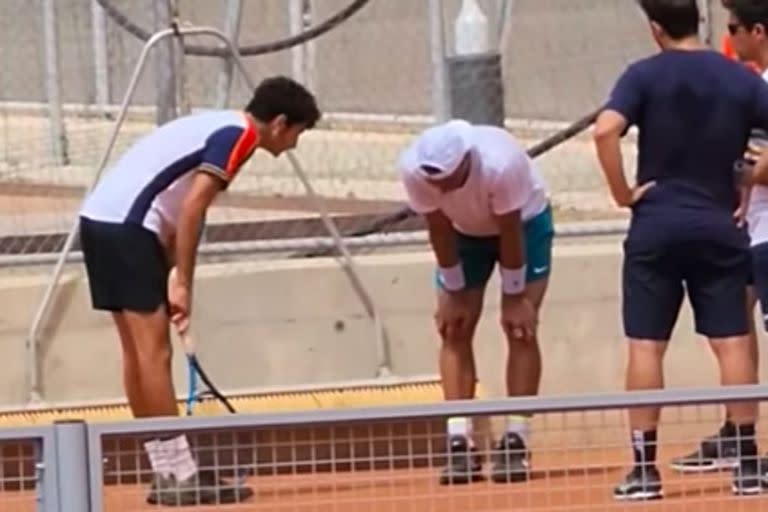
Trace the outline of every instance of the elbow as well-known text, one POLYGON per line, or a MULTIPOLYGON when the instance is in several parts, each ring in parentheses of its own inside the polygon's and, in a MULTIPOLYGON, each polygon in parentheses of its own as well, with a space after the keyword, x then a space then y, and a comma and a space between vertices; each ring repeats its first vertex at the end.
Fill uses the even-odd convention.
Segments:
POLYGON ((619 135, 614 128, 607 126, 603 124, 597 124, 593 131, 593 141, 597 144, 602 144, 610 141, 614 141, 619 139, 619 135))
POLYGON ((623 130, 626 125, 623 118, 612 112, 604 112, 596 119, 593 131, 593 140, 597 143, 603 143, 613 141, 618 142, 621 136, 623 130))

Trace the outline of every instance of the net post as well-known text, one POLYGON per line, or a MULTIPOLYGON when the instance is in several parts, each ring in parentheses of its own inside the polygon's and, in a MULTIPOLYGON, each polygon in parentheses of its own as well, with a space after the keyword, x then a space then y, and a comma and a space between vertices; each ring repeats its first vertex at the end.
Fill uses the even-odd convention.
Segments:
POLYGON ((57 510, 64 511, 77 511, 88 512, 92 510, 90 502, 91 489, 90 488, 87 426, 83 420, 62 420, 55 422, 53 426, 54 432, 53 440, 55 449, 55 456, 51 461, 56 464, 58 506, 57 510))

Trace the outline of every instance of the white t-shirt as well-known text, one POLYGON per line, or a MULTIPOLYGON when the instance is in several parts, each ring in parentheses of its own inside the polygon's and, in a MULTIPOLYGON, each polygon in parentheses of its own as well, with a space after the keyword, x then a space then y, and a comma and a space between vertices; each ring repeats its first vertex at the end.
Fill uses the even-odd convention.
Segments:
POLYGON ((139 224, 156 233, 163 235, 163 228, 175 230, 181 205, 196 170, 212 173, 224 181, 225 187, 230 184, 244 162, 248 160, 258 145, 259 132, 251 117, 243 112, 218 110, 200 113, 178 118, 158 128, 142 138, 126 151, 100 181, 86 199, 80 214, 94 221, 139 224))
MULTIPOLYGON (((756 185, 752 188, 747 219, 752 246, 768 242, 768 187, 761 185, 756 185)), ((764 80, 768 81, 768 69, 762 75, 764 80)))
POLYGON ((467 182, 460 188, 444 193, 426 181, 418 170, 418 161, 416 155, 417 138, 400 156, 399 169, 410 207, 419 214, 425 214, 440 210, 451 220, 456 230, 469 236, 492 236, 500 233, 494 217, 521 209, 522 220, 527 220, 543 212, 549 204, 545 184, 538 170, 524 149, 514 137, 502 128, 486 125, 473 125, 470 130, 471 150, 471 166, 467 182))

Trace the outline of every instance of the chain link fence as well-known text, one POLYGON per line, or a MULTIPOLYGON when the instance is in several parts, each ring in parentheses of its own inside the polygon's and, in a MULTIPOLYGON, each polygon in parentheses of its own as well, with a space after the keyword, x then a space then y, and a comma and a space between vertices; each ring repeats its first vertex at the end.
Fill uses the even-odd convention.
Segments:
MULTIPOLYGON (((28 256, 59 251, 86 186, 90 183, 143 44, 108 15, 94 0, 7 1, 0 7, 2 34, 0 61, 7 72, 0 77, 0 193, 2 197, 0 253, 12 263, 26 262, 28 256)), ((296 153, 330 210, 347 233, 365 226, 376 216, 396 210, 404 198, 392 166, 400 150, 432 119, 436 95, 430 31, 435 15, 428 2, 373 0, 357 13, 321 37, 294 48, 245 59, 249 71, 256 80, 277 73, 293 75, 314 89, 326 114, 322 127, 307 135, 296 153)), ((487 18, 491 43, 498 42, 503 68, 504 102, 508 128, 530 146, 598 105, 625 64, 654 50, 641 14, 633 3, 620 0, 519 0, 509 3, 508 24, 501 23, 504 0, 477 0, 487 18)), ((225 242, 316 237, 326 234, 287 161, 257 154, 209 216, 209 240, 225 242)), ((223 87, 224 60, 213 57, 185 55, 173 74, 173 56, 159 50, 139 83, 133 103, 112 155, 113 159, 155 125, 169 79, 177 84, 176 113, 215 107, 241 108, 250 97, 246 85, 235 73, 228 95, 223 87)), ((240 45, 252 45, 282 39, 319 23, 348 5, 348 0, 178 0, 181 21, 214 26, 237 36, 240 45)), ((538 161, 549 184, 560 221, 618 218, 600 178, 589 141, 582 135, 545 154, 538 161)), ((150 0, 110 0, 129 20, 149 32, 167 25, 169 13, 150 0)), ((446 56, 454 55, 455 25, 461 1, 443 0, 440 21, 446 56)), ((718 2, 713 2, 712 26, 718 31, 723 21, 718 2)), ((192 44, 215 45, 209 40, 192 40, 192 44)), ((628 159, 632 158, 632 143, 628 143, 628 159)))

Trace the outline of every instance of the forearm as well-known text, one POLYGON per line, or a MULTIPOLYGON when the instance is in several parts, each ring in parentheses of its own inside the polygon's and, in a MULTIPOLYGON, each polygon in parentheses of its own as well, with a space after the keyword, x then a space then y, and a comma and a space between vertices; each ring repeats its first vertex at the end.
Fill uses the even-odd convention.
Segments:
POLYGON ((427 214, 426 218, 429 240, 439 266, 443 268, 453 267, 459 263, 456 239, 456 233, 450 220, 440 210, 427 214))
POLYGON ((200 226, 204 216, 204 211, 193 204, 185 207, 180 216, 175 236, 175 253, 174 255, 177 272, 177 278, 180 285, 190 288, 194 277, 194 270, 196 259, 197 248, 199 243, 200 233, 200 226))
POLYGON ((456 233, 451 222, 445 215, 438 211, 427 215, 427 222, 429 238, 439 269, 440 278, 446 290, 451 291, 457 291, 463 289, 465 285, 463 271, 458 254, 456 233))
POLYGON ((627 182, 625 176, 619 136, 611 133, 597 139, 596 140, 597 155, 604 175, 614 201, 621 206, 625 206, 631 203, 632 191, 627 182))

